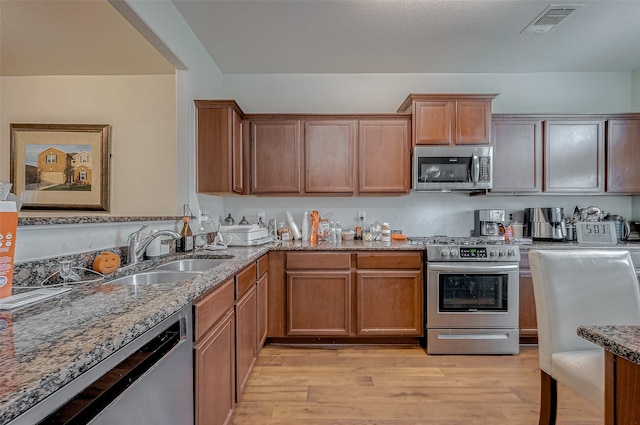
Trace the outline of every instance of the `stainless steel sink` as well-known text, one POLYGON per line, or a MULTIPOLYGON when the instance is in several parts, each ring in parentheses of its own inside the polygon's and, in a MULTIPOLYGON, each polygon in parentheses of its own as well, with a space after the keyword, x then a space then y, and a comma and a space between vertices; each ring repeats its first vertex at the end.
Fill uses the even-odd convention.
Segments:
POLYGON ((203 272, 222 264, 233 257, 227 258, 198 258, 177 260, 160 265, 154 270, 168 270, 184 272, 187 271, 194 271, 203 272))
POLYGON ((150 271, 148 272, 143 272, 125 276, 106 282, 106 284, 117 285, 149 285, 160 284, 175 283, 202 275, 200 272, 166 271, 150 271))

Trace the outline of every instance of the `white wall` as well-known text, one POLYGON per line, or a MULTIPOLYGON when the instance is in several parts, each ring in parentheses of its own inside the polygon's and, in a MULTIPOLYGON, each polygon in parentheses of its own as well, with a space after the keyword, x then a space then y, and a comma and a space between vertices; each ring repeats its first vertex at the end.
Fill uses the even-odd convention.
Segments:
MULTIPOLYGON (((0 162, 0 179, 9 180, 10 123, 111 124, 111 167, 110 216, 176 215, 176 180, 177 166, 175 77, 171 75, 150 76, 62 76, 2 77, 0 107, 2 111, 0 149, 4 160, 0 162)), ((21 216, 35 215, 42 216, 43 212, 25 212, 21 216)), ((68 213, 52 213, 47 215, 68 215, 68 213)))
POLYGON ((631 107, 631 74, 624 72, 612 73, 548 73, 526 74, 389 74, 293 75, 261 75, 233 74, 224 76, 224 97, 236 99, 243 110, 249 113, 273 112, 318 113, 362 113, 395 112, 409 93, 500 93, 493 103, 493 112, 498 113, 553 113, 579 113, 628 112, 631 107))
POLYGON ((367 223, 371 224, 376 221, 389 222, 392 229, 401 229, 405 235, 418 236, 445 235, 450 236, 469 236, 469 232, 473 227, 473 213, 474 209, 499 208, 513 214, 514 221, 523 222, 524 208, 531 207, 563 207, 565 215, 573 215, 574 207, 583 208, 593 205, 598 206, 608 213, 620 214, 626 217, 631 217, 631 197, 597 196, 470 196, 459 193, 413 193, 403 197, 347 198, 285 198, 233 197, 225 198, 223 218, 230 212, 237 224, 244 215, 250 223, 257 223, 257 211, 264 211, 267 218, 276 218, 278 222, 286 222, 285 211, 289 210, 300 228, 304 211, 318 210, 321 216, 326 216, 335 221, 340 221, 344 228, 353 228, 358 225, 357 211, 367 212, 367 223))
POLYGON ((632 101, 631 110, 636 112, 640 112, 640 68, 637 69, 632 72, 632 87, 631 91, 632 95, 632 101))

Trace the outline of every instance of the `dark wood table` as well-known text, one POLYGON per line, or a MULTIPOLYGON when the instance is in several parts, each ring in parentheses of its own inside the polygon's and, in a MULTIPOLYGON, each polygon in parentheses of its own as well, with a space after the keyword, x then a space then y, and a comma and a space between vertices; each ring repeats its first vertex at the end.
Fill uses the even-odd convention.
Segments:
POLYGON ((605 388, 604 400, 605 406, 605 425, 615 425, 640 424, 640 326, 604 325, 592 326, 580 326, 577 331, 579 336, 604 348, 605 352, 605 368, 604 372, 605 388))

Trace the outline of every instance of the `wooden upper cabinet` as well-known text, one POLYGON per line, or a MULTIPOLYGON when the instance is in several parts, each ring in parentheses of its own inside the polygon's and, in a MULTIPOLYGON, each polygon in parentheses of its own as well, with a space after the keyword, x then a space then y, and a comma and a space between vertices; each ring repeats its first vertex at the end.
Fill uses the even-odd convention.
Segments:
POLYGON ((543 162, 542 153, 542 121, 538 119, 501 119, 494 116, 492 124, 492 143, 494 147, 493 158, 493 187, 492 192, 540 192, 542 188, 543 162))
POLYGON ((251 158, 251 193, 257 194, 262 193, 302 193, 301 174, 302 143, 301 134, 301 120, 292 120, 255 120, 251 122, 251 136, 250 140, 251 158))
POLYGON ((197 192, 204 193, 245 193, 245 173, 246 173, 242 132, 242 125, 243 113, 234 100, 195 100, 197 125, 196 163, 197 173, 197 192))
POLYGON ((607 179, 606 188, 607 192, 616 193, 640 193, 640 168, 638 165, 640 161, 640 118, 638 119, 616 119, 608 121, 607 158, 607 179))
POLYGON ((398 110, 398 112, 411 112, 413 116, 413 145, 477 145, 490 144, 491 118, 491 102, 498 94, 410 94, 398 110))
POLYGON ((456 103, 456 122, 455 129, 456 133, 454 143, 460 145, 490 144, 490 139, 491 119, 492 113, 491 104, 491 100, 483 101, 470 101, 458 100, 456 103))
POLYGON ((544 157, 545 164, 544 181, 544 191, 550 193, 563 193, 568 192, 589 193, 602 192, 604 188, 604 166, 605 162, 604 147, 604 120, 549 120, 544 123, 545 136, 544 157))
POLYGON ((414 124, 415 144, 422 145, 446 145, 454 143, 455 109, 455 101, 426 101, 415 103, 415 119, 414 124))
POLYGON ((335 193, 354 194, 356 185, 356 168, 357 120, 307 120, 305 124, 304 144, 305 148, 305 193, 335 193))
POLYGON ((358 140, 358 193, 409 193, 410 187, 410 117, 405 118, 366 120, 359 121, 358 140))

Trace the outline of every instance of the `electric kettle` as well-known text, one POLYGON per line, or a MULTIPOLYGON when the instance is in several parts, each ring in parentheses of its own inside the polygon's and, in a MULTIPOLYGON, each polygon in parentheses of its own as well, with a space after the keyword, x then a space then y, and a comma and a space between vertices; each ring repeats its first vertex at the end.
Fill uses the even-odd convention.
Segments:
POLYGON ((602 220, 603 221, 611 221, 615 222, 616 235, 618 240, 622 241, 627 240, 630 234, 630 226, 627 220, 622 217, 623 216, 612 214, 606 214, 602 220))

